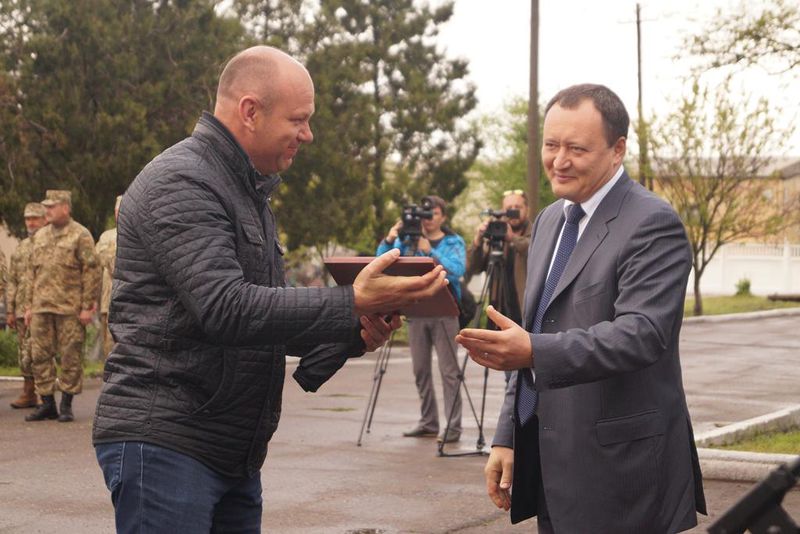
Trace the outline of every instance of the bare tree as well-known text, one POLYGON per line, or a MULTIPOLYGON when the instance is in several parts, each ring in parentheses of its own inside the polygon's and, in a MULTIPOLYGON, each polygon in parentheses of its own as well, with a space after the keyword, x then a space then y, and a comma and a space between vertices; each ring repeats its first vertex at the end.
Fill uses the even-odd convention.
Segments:
POLYGON ((657 190, 670 201, 684 222, 692 250, 694 271, 694 315, 702 315, 703 309, 700 282, 707 266, 724 244, 735 240, 773 236, 790 225, 800 223, 800 198, 774 194, 781 182, 768 172, 773 164, 771 156, 778 153, 789 133, 776 129, 774 116, 777 112, 764 98, 752 103, 745 98, 731 96, 731 84, 729 78, 713 92, 694 81, 691 94, 681 99, 676 109, 653 128, 654 166, 657 190))
POLYGON ((770 0, 760 12, 754 9, 751 3, 741 3, 739 12, 726 12, 721 9, 717 10, 716 15, 700 34, 689 37, 688 44, 692 53, 700 56, 707 60, 703 66, 709 68, 739 65, 743 66, 760 65, 770 72, 776 73, 787 72, 800 66, 800 4, 795 0, 770 0))

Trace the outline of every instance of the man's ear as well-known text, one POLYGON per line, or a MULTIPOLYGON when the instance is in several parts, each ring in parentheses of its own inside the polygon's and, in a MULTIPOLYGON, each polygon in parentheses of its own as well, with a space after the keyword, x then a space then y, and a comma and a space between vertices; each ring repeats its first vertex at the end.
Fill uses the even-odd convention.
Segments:
POLYGON ((245 95, 239 100, 238 111, 238 117, 245 129, 251 132, 255 131, 258 112, 259 114, 260 104, 257 99, 249 95, 245 95))
POLYGON ((615 143, 613 147, 614 155, 614 164, 617 165, 621 164, 625 156, 626 152, 626 137, 620 137, 615 143))

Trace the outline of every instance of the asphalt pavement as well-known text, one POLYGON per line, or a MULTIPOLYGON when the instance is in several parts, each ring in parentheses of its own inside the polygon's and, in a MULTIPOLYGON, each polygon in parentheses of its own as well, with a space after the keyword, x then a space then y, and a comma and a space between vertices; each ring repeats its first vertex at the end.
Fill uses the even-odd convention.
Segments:
MULTIPOLYGON (((419 408, 407 348, 395 348, 380 390, 370 434, 365 434, 360 448, 356 444, 373 380, 375 354, 351 361, 316 394, 305 394, 290 377, 285 384, 282 422, 270 445, 270 451, 261 477, 264 487, 264 532, 288 533, 474 533, 535 532, 534 520, 511 526, 505 513, 493 508, 485 493, 482 470, 485 456, 439 457, 435 440, 401 437, 416 421, 419 408)), ((88 378, 84 393, 75 399, 76 422, 67 424, 55 422, 24 423, 24 411, 12 410, 7 404, 18 392, 19 382, 0 382, 0 533, 113 533, 113 510, 90 443, 91 419, 101 381, 88 378)), ((800 401, 800 316, 717 323, 686 323, 682 335, 682 360, 685 389, 696 432, 761 415, 800 401)), ((710 514, 695 531, 699 532, 740 498, 752 485, 709 480, 705 482, 710 514)), ((490 443, 502 397, 503 373, 488 373, 484 422, 486 439, 490 443)), ((477 452, 478 426, 465 397, 464 432, 461 442, 444 450, 449 453, 477 452)), ((467 364, 466 383, 479 420, 485 372, 471 361, 467 364)), ((786 498, 783 506, 800 522, 800 490, 796 487, 786 498)), ((288 376, 296 362, 289 358, 288 376)))

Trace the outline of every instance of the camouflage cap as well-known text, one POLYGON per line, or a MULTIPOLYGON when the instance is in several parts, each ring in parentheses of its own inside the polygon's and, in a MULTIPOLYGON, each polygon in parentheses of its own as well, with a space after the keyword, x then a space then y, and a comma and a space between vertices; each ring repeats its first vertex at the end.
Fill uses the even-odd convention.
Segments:
POLYGON ((32 203, 27 203, 24 209, 24 217, 45 217, 45 210, 44 206, 40 203, 36 202, 30 202, 32 203))
POLYGON ((67 190, 46 190, 46 197, 41 203, 42 205, 47 206, 51 206, 55 205, 59 203, 66 203, 71 205, 71 191, 67 190))

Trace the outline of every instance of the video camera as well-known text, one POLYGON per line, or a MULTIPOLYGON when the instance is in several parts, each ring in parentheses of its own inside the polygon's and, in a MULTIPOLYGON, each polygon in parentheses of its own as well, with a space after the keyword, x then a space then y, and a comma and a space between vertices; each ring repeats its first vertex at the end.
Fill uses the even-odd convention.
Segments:
POLYGON ((516 209, 511 209, 504 211, 498 210, 486 209, 479 214, 482 216, 490 216, 494 219, 489 222, 486 230, 483 235, 485 239, 489 239, 492 244, 502 243, 507 233, 507 222, 502 218, 511 219, 518 219, 520 216, 520 210, 516 209))
POLYGON ((421 200, 421 205, 413 204, 409 204, 404 206, 401 214, 402 226, 399 232, 399 236, 402 242, 408 238, 417 239, 422 235, 421 219, 432 219, 433 215, 433 203, 427 196, 421 200))

